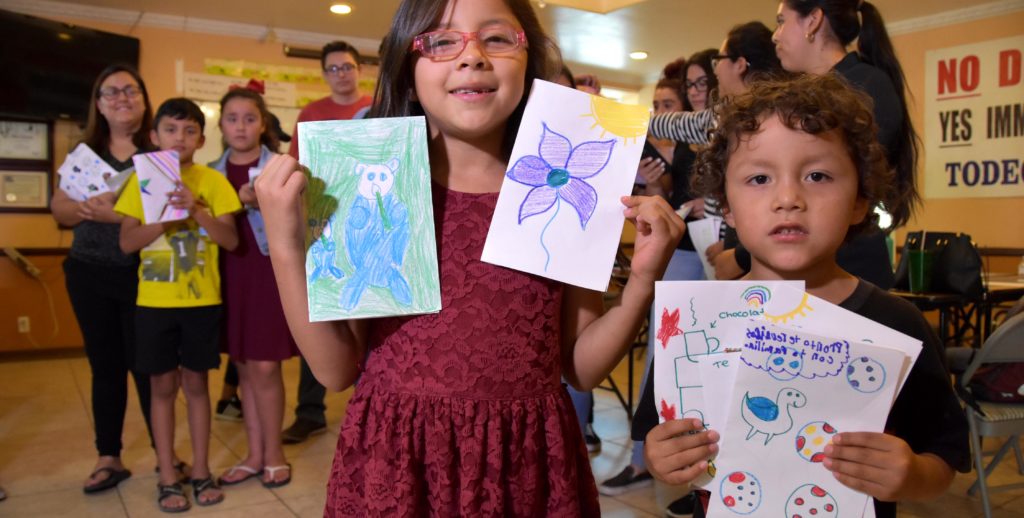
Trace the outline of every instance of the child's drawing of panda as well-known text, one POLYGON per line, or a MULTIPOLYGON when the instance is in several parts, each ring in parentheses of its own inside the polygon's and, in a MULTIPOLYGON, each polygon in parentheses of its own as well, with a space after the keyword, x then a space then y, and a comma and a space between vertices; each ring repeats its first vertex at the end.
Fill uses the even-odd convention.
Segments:
POLYGON ((366 288, 372 286, 387 289, 397 303, 408 306, 412 303, 412 294, 408 283, 400 272, 409 238, 409 225, 407 208, 392 191, 400 160, 393 158, 384 164, 357 164, 355 172, 359 177, 358 194, 352 204, 345 222, 345 241, 347 255, 355 271, 342 290, 340 301, 343 308, 350 311, 357 306, 366 288))

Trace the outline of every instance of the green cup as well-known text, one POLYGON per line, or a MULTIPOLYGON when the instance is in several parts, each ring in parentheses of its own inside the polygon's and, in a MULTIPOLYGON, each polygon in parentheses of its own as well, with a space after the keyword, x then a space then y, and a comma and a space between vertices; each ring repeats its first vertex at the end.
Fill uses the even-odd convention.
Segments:
POLYGON ((916 249, 908 251, 909 273, 909 287, 911 292, 918 293, 930 291, 931 287, 934 257, 934 251, 916 249))

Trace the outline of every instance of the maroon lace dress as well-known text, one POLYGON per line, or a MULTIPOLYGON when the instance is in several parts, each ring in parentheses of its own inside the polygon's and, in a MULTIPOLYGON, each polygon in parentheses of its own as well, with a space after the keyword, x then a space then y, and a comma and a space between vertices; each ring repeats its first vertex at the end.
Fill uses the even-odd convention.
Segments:
POLYGON ((556 282, 479 261, 498 194, 463 194, 434 185, 433 192, 443 308, 440 314, 372 320, 366 363, 342 425, 328 488, 325 516, 473 516, 566 517, 599 515, 596 487, 571 401, 561 384, 559 350, 561 285, 556 282))

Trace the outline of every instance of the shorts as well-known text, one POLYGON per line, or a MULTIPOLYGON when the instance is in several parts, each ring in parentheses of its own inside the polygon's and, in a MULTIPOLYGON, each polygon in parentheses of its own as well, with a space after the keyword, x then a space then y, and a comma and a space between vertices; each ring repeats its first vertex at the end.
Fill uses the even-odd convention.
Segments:
POLYGON ((136 370, 148 374, 161 374, 182 367, 198 373, 218 368, 220 363, 220 344, 222 309, 219 305, 185 308, 167 308, 137 307, 135 313, 136 355, 136 370))

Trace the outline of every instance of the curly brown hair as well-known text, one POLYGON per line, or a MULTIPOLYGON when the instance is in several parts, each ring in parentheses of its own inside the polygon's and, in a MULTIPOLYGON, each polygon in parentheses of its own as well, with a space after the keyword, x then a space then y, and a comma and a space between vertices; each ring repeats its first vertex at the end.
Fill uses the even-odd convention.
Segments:
MULTIPOLYGON (((761 122, 775 114, 787 128, 817 135, 837 130, 842 137, 858 175, 858 197, 867 200, 872 208, 879 205, 891 213, 899 211, 905 202, 893 186, 893 175, 877 137, 877 127, 873 118, 870 99, 833 74, 819 76, 807 75, 791 79, 754 82, 748 92, 716 107, 719 125, 711 134, 710 144, 699 153, 691 181, 693 192, 712 198, 727 210, 726 173, 730 156, 737 148, 742 138, 759 132, 761 122)), ((877 215, 870 210, 864 221, 849 228, 847 239, 877 225, 877 215)))

